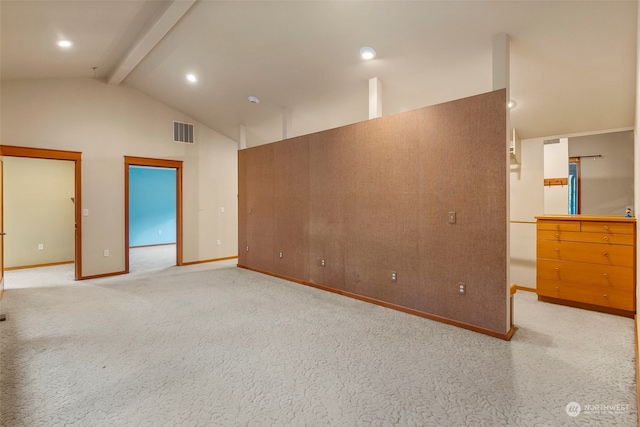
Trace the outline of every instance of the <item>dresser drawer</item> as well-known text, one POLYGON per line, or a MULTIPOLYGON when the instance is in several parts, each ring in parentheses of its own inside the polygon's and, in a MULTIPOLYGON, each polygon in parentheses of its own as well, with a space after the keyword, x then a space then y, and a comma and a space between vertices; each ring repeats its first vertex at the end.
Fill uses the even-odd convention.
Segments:
POLYGON ((633 292, 634 288, 634 275, 632 267, 611 266, 599 264, 592 264, 546 259, 537 259, 537 277, 568 282, 578 282, 606 287, 613 287, 633 292))
POLYGON ((634 234, 635 227, 635 223, 619 222, 610 222, 588 221, 582 221, 582 232, 606 233, 621 234, 634 234))
POLYGON ((563 231, 581 231, 580 221, 561 221, 547 220, 537 219, 537 229, 540 230, 563 231))
POLYGON ((609 265, 613 265, 630 267, 634 266, 634 246, 605 244, 547 240, 539 239, 537 242, 537 257, 542 258, 609 265))
POLYGON ((537 239, 557 240, 581 242, 604 243, 627 245, 634 245, 635 236, 631 234, 615 234, 583 232, 542 230, 537 230, 537 239))
POLYGON ((560 281, 539 278, 537 282, 537 292, 539 295, 573 301, 630 311, 635 311, 633 292, 612 288, 603 287, 592 285, 577 284, 560 281))

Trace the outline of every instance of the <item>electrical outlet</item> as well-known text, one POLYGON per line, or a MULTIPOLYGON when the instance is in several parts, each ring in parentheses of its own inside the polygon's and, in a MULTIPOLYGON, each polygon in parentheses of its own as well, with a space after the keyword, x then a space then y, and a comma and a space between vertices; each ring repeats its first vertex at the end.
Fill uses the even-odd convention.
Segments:
POLYGON ((456 212, 449 212, 448 215, 448 222, 451 224, 455 224, 456 222, 456 212))
POLYGON ((283 252, 281 252, 283 251, 279 252, 279 258, 282 259, 283 257, 283 252))
POLYGON ((249 249, 249 245, 246 246, 246 250, 248 253, 249 249))
POLYGON ((318 266, 323 267, 327 266, 326 265, 326 260, 324 259, 318 259, 318 266))
POLYGON ((103 252, 103 256, 105 257, 109 257, 109 250, 107 249, 106 248, 103 252))
POLYGON ((459 282, 461 283, 458 283, 459 290, 459 294, 461 295, 465 295, 466 293, 466 284, 459 282))
POLYGON ((397 272, 393 271, 391 273, 391 281, 396 282, 397 280, 397 272))

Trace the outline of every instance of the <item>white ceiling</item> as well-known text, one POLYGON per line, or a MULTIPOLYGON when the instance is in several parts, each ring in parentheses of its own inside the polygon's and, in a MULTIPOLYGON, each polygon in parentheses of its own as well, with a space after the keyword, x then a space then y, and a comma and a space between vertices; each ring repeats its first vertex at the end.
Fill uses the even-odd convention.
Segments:
POLYGON ((634 126, 635 110, 637 1, 354 1, 217 1, 209 0, 169 2, 150 0, 0 1, 1 33, 1 79, 94 78, 94 66, 99 78, 133 87, 237 141, 239 125, 244 124, 249 146, 282 139, 283 113, 286 109, 294 136, 361 121, 368 118, 368 80, 376 76, 382 80, 383 115, 391 114, 490 91, 492 87, 492 36, 505 31, 511 38, 511 96, 518 104, 511 112, 511 122, 523 139, 634 126), (379 56, 371 61, 362 61, 357 53, 364 44, 376 47, 379 56), (61 37, 74 41, 73 48, 63 51, 54 44, 61 37), (193 85, 184 79, 187 72, 195 73, 200 81, 193 85), (261 104, 248 103, 249 95, 260 97, 261 104))

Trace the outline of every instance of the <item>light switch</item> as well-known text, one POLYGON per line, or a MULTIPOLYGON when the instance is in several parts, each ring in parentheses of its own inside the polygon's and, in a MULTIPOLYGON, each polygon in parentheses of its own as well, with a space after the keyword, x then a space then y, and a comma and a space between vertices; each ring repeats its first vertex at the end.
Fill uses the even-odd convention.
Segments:
POLYGON ((44 246, 41 242, 39 245, 38 243, 38 250, 40 251, 44 250, 44 246))
POLYGON ((89 210, 87 209, 83 209, 83 215, 84 217, 88 217, 89 215, 89 210))
POLYGON ((225 208, 223 207, 221 207, 220 210, 221 213, 224 213, 225 212, 225 208))
POLYGON ((455 224, 456 222, 456 212, 449 212, 448 215, 448 222, 451 224, 455 224))

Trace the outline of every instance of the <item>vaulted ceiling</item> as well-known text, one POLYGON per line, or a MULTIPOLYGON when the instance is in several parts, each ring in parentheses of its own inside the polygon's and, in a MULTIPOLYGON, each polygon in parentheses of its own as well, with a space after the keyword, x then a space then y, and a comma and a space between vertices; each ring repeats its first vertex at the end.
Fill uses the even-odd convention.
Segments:
POLYGON ((378 77, 382 82, 382 109, 384 116, 492 90, 492 36, 505 31, 511 38, 511 98, 518 104, 511 111, 511 124, 522 138, 542 137, 634 126, 638 5, 636 1, 288 1, 141 0, 0 1, 1 80, 30 79, 99 78, 106 84, 127 84, 237 141, 240 124, 244 126, 249 147, 282 139, 283 115, 289 118, 291 137, 368 119, 368 79, 378 77), (357 54, 364 44, 376 48, 377 58, 365 62, 357 54), (74 44, 64 51, 55 44, 60 39, 70 39, 74 44), (196 84, 185 80, 188 72, 198 77, 196 84), (260 104, 249 103, 248 96, 260 98, 260 104))

